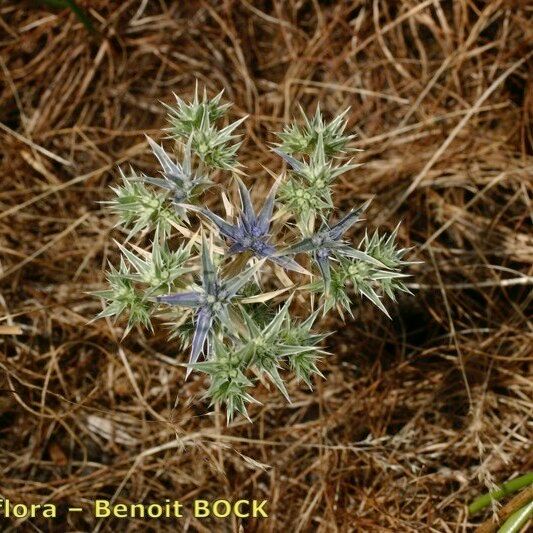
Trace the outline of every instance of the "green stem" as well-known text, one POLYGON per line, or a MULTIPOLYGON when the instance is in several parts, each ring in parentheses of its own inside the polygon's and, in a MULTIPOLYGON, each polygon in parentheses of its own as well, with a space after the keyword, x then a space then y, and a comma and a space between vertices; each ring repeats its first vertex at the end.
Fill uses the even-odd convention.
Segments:
POLYGON ((514 513, 507 519, 503 525, 498 531, 498 533, 518 533, 524 525, 533 515, 533 501, 532 501, 514 513))
POLYGON ((85 11, 78 6, 73 0, 65 0, 65 2, 75 14, 82 23, 86 28, 88 30, 92 32, 95 30, 90 19, 87 15, 85 11))
POLYGON ((38 3, 44 4, 49 7, 53 9, 61 9, 70 8, 87 29, 92 32, 94 28, 90 19, 84 10, 77 5, 74 0, 38 0, 38 3))
POLYGON ((477 498, 469 505, 468 509, 469 515, 474 515, 486 507, 492 503, 490 502, 500 500, 506 496, 515 492, 529 485, 533 484, 533 472, 528 473, 503 484, 495 490, 485 494, 477 498))

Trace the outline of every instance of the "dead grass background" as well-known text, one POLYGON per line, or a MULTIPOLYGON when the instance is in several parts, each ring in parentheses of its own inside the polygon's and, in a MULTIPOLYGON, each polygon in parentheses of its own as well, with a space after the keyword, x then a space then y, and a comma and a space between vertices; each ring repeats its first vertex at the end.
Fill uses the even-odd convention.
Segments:
POLYGON ((200 521, 188 515, 182 522, 95 522, 88 513, 66 515, 67 505, 86 506, 98 496, 126 502, 223 497, 269 499, 269 520, 243 522, 244 531, 466 531, 480 520, 466 517, 465 502, 489 487, 531 467, 532 258, 532 160, 531 6, 519 1, 333 1, 299 0, 195 2, 98 0, 83 2, 98 32, 91 36, 70 11, 51 12, 26 2, 6 1, 0 5, 0 329, 0 494, 14 501, 60 504, 58 521, 4 521, 0 527, 29 531, 118 531, 235 530, 238 521, 200 521), (114 220, 96 202, 107 197, 119 164, 130 162, 145 170, 155 167, 142 134, 158 135, 165 114, 158 100, 172 102, 172 91, 190 97, 196 77, 213 92, 224 87, 235 117, 249 114, 241 158, 253 180, 267 182, 263 164, 279 170, 280 163, 267 148, 274 131, 295 114, 298 101, 311 112, 318 101, 329 115, 350 105, 349 128, 357 132, 363 167, 342 178, 337 190, 341 210, 375 194, 368 223, 390 229, 402 219, 401 241, 424 263, 412 269, 416 297, 403 298, 393 310, 392 322, 365 303, 354 321, 340 324, 328 347, 335 354, 324 362, 325 381, 317 381, 314 394, 291 382, 292 406, 274 391, 259 389, 262 406, 251 409, 254 425, 238 421, 227 429, 220 416, 209 415, 201 396, 206 383, 198 374, 184 384, 183 358, 161 328, 154 337, 137 330, 120 344, 121 329, 103 321, 88 324, 101 305, 85 293, 102 287, 104 263, 117 257, 112 241, 114 220))

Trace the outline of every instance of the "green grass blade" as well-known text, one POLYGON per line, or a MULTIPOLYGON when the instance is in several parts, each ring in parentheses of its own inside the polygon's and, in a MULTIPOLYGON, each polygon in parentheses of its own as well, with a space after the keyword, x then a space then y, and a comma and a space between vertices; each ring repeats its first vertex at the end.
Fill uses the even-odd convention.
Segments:
POLYGON ((514 513, 506 520, 502 526, 498 531, 498 533, 518 533, 521 529, 526 523, 533 515, 533 500, 514 513))
POLYGON ((523 488, 533 484, 533 472, 529 472, 529 473, 502 484, 500 487, 495 490, 478 497, 469 505, 468 509, 469 515, 474 515, 492 503, 493 500, 497 501, 523 488))
POLYGON ((61 9, 70 8, 74 12, 77 17, 88 30, 92 32, 95 31, 91 21, 84 10, 79 7, 74 0, 38 0, 38 3, 43 4, 53 9, 61 9))

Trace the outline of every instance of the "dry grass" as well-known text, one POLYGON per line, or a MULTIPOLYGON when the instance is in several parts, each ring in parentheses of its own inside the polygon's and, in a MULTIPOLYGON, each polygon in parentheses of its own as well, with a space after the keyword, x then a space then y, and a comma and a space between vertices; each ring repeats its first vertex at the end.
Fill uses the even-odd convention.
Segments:
MULTIPOLYGON (((175 531, 172 522, 95 522, 88 513, 65 515, 67 505, 87 505, 97 497, 116 497, 118 501, 209 498, 269 498, 270 519, 244 522, 244 531, 466 531, 485 518, 468 519, 464 502, 493 484, 530 469, 532 328, 532 137, 531 8, 519 1, 337 1, 299 0, 195 2, 97 0, 84 2, 99 32, 91 37, 70 11, 50 12, 9 0, 0 5, 0 318, 0 494, 17 502, 59 502, 61 517, 54 522, 26 521, 20 530, 175 531), (253 426, 240 420, 227 429, 221 416, 206 414, 201 375, 183 383, 182 354, 166 342, 163 328, 153 337, 136 330, 120 344, 121 329, 104 321, 88 324, 101 305, 85 293, 103 286, 103 266, 117 254, 112 244, 112 219, 98 206, 116 178, 116 165, 128 161, 148 170, 153 164, 142 134, 157 135, 165 116, 157 100, 172 101, 171 91, 191 96, 196 77, 212 91, 225 87, 236 117, 249 113, 241 160, 258 180, 267 180, 261 165, 280 166, 266 144, 300 104, 312 111, 318 100, 329 114, 350 105, 349 126, 357 132, 363 166, 343 179, 337 190, 342 210, 374 194, 369 223, 390 229, 402 218, 401 240, 425 263, 413 269, 416 296, 400 300, 391 322, 365 304, 356 320, 342 325, 328 347, 334 354, 324 362, 325 381, 319 381, 313 394, 291 382, 292 406, 275 391, 259 390, 262 406, 252 408, 253 426)), ((189 516, 179 526, 198 531, 239 529, 237 521, 204 522, 189 516)))

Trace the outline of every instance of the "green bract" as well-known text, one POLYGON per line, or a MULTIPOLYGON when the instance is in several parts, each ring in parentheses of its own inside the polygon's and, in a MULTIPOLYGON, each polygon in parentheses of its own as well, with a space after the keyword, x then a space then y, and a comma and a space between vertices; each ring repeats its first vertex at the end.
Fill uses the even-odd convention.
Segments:
POLYGON ((185 267, 186 262, 190 257, 190 251, 189 247, 182 246, 172 252, 165 241, 159 238, 159 231, 156 230, 155 239, 150 253, 146 253, 141 256, 137 255, 119 243, 117 244, 123 256, 130 264, 134 271, 133 273, 128 273, 127 276, 131 281, 141 283, 148 286, 156 292, 164 291, 166 293, 173 288, 174 282, 178 280, 187 273, 191 271, 191 267, 185 267))
POLYGON ((144 293, 136 288, 130 277, 130 273, 123 259, 121 258, 119 270, 116 270, 111 264, 107 276, 107 281, 110 289, 94 292, 93 295, 102 298, 107 302, 106 307, 96 317, 96 319, 113 316, 118 317, 124 313, 128 315, 127 325, 124 332, 124 336, 128 334, 132 327, 138 324, 142 325, 151 329, 151 323, 150 319, 151 309, 151 304, 147 299, 144 293))
POLYGON ((125 242, 116 244, 120 254, 119 267, 110 266, 107 275, 108 289, 94 293, 105 301, 107 307, 95 318, 128 316, 124 335, 134 327, 152 328, 156 319, 170 327, 169 338, 178 337, 189 353, 186 376, 195 370, 209 379, 206 394, 212 404, 225 404, 228 422, 237 414, 248 417, 248 407, 257 402, 252 389, 262 386, 277 390, 290 402, 287 380, 291 374, 311 388, 320 371, 321 360, 328 355, 322 346, 328 334, 320 331, 318 320, 332 309, 352 315, 356 296, 364 297, 388 316, 387 300, 394 301, 398 293, 410 292, 403 282, 407 248, 398 247, 398 226, 391 234, 365 233, 356 246, 350 234, 359 229, 370 202, 356 199, 343 214, 336 211, 334 202, 337 177, 354 172, 359 165, 342 158, 354 136, 345 134, 347 110, 327 122, 318 108, 312 119, 303 115, 303 124, 291 124, 278 134, 281 142, 273 150, 289 167, 272 181, 267 172, 254 176, 253 186, 244 183, 245 177, 237 158, 241 142, 238 130, 245 118, 228 123, 229 104, 222 102, 222 92, 210 99, 205 91, 200 99, 197 87, 191 102, 176 96, 176 106, 167 105, 170 137, 175 144, 166 148, 148 137, 147 141, 160 167, 148 175, 132 171, 128 177, 121 172, 122 183, 112 188, 116 198, 106 202, 126 232, 125 242), (203 193, 215 183, 222 182, 220 203, 208 209, 203 193))
POLYGON ((168 236, 173 222, 177 223, 180 217, 174 208, 166 202, 166 195, 157 191, 146 188, 136 175, 127 178, 120 170, 122 178, 122 186, 111 187, 116 196, 114 200, 106 202, 114 213, 119 217, 117 225, 122 225, 129 230, 129 238, 145 230, 152 230, 157 231, 164 237, 168 236))
POLYGON ((188 139, 193 131, 199 129, 205 116, 209 122, 214 122, 223 117, 231 106, 229 103, 221 104, 223 91, 219 92, 214 98, 208 99, 206 90, 204 89, 202 100, 199 99, 198 89, 198 85, 196 85, 193 102, 185 102, 178 96, 174 94, 177 105, 174 107, 164 104, 168 111, 168 118, 171 125, 169 129, 172 135, 178 138, 188 139))
POLYGON ((343 135, 347 124, 345 117, 349 110, 349 108, 340 113, 329 123, 325 122, 320 110, 320 106, 317 106, 316 113, 311 119, 307 117, 303 109, 300 107, 303 123, 302 127, 295 123, 288 125, 283 132, 277 133, 281 141, 280 146, 281 150, 289 154, 310 154, 314 151, 320 140, 323 144, 324 155, 329 158, 347 150, 347 144, 355 137, 352 135, 343 135))
POLYGON ((205 90, 201 101, 198 95, 198 86, 196 86, 193 102, 185 102, 175 94, 177 106, 164 105, 169 110, 168 117, 170 125, 168 129, 172 138, 188 142, 199 158, 208 167, 232 171, 237 166, 236 157, 240 146, 239 135, 234 134, 235 129, 247 118, 245 117, 222 128, 218 127, 216 123, 225 116, 232 104, 220 104, 223 92, 218 93, 214 98, 209 99, 205 90))

